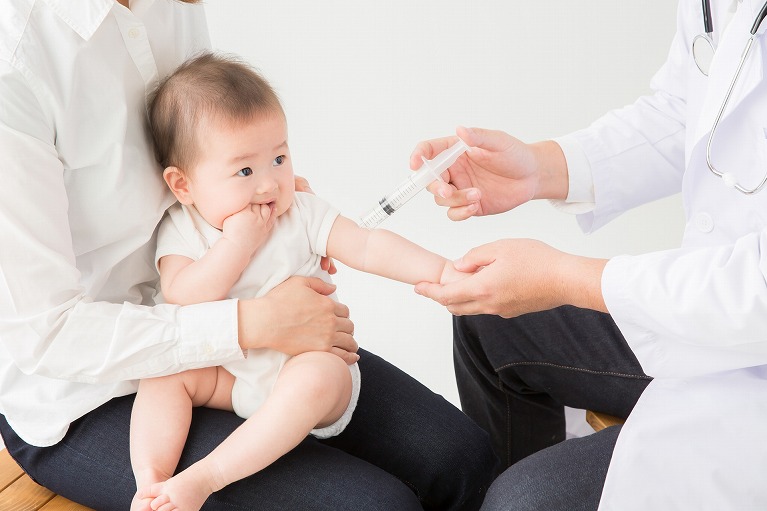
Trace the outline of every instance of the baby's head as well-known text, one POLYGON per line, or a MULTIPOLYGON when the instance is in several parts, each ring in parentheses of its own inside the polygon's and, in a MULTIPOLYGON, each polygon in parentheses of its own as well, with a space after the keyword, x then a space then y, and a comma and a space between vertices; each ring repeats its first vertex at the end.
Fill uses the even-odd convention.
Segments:
POLYGON ((222 229, 224 219, 253 204, 273 204, 276 216, 285 212, 293 201, 294 179, 287 140, 286 119, 278 97, 269 84, 250 66, 233 58, 209 53, 204 53, 187 61, 161 83, 149 98, 149 127, 155 146, 156 157, 164 168, 163 176, 167 184, 181 203, 194 206, 212 226, 222 229))

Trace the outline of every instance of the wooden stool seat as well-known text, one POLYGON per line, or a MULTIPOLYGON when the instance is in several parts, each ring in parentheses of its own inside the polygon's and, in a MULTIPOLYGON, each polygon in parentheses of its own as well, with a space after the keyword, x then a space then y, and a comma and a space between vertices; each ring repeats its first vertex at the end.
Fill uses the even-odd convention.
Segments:
POLYGON ((623 424, 625 420, 617 417, 589 410, 586 410, 586 422, 597 432, 607 427, 623 424))
POLYGON ((90 508, 75 503, 50 491, 31 480, 15 462, 4 448, 0 453, 0 510, 5 511, 95 511, 90 508))

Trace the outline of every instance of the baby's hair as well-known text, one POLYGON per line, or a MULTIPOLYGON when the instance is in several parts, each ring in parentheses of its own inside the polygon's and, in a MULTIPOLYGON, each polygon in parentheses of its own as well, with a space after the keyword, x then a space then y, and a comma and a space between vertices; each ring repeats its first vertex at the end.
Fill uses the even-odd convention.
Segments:
POLYGON ((200 125, 204 122, 246 122, 260 116, 273 115, 284 115, 278 96, 266 80, 248 64, 234 57, 205 52, 186 61, 169 76, 160 82, 148 98, 148 114, 149 128, 154 144, 156 158, 163 168, 174 166, 186 170, 196 161, 198 150, 202 143, 200 125))

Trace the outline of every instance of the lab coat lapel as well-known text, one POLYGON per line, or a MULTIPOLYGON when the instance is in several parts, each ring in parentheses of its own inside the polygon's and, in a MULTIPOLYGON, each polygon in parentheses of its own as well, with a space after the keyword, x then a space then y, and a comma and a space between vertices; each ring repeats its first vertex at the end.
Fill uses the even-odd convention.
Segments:
MULTIPOLYGON (((709 75, 709 84, 699 120, 696 127, 695 144, 699 143, 711 130, 735 74, 750 35, 750 30, 755 18, 762 6, 748 0, 744 0, 719 42, 709 75)), ((761 81, 763 76, 764 42, 764 27, 760 29, 722 118, 722 122, 735 110, 740 102, 754 90, 761 81)))

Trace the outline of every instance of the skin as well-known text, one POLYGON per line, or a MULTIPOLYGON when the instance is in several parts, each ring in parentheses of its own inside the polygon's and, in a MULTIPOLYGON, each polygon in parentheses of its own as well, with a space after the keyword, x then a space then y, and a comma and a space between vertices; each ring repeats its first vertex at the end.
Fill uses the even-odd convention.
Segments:
MULTIPOLYGON (((601 289, 601 281, 606 259, 590 258, 567 254, 536 240, 510 239, 497 241, 472 249, 454 264, 457 270, 475 274, 463 280, 447 284, 419 283, 415 289, 417 293, 437 301, 455 315, 490 314, 508 317, 544 310, 566 304, 607 312, 601 289)), ((534 199, 565 199, 568 192, 567 164, 559 145, 552 141, 527 144, 501 131, 459 127, 456 132, 472 149, 460 157, 443 177, 445 182, 434 182, 429 188, 437 204, 448 208, 447 216, 456 222, 471 217, 503 213, 534 199)), ((430 159, 457 141, 455 136, 420 142, 411 155, 410 165, 414 170, 420 166, 422 156, 430 159)))

